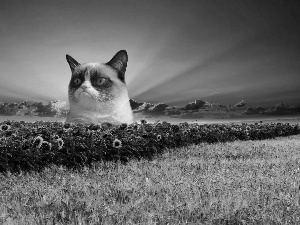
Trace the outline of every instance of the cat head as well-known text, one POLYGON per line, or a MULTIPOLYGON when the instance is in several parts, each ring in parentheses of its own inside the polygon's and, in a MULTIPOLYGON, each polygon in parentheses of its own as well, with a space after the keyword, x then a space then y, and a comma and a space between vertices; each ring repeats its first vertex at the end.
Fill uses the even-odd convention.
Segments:
POLYGON ((69 64, 72 74, 68 89, 68 93, 69 97, 70 105, 79 105, 86 108, 93 108, 97 106, 97 103, 108 103, 113 101, 117 99, 124 94, 127 90, 125 80, 125 74, 128 60, 128 56, 126 50, 122 50, 117 52, 113 58, 108 62, 103 64, 99 63, 79 63, 69 55, 66 55, 66 59, 69 64))

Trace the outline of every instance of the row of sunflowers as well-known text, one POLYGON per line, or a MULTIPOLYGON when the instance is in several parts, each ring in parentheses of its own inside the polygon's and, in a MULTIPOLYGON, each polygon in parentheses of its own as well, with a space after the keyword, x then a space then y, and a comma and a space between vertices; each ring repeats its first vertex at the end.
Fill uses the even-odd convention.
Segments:
POLYGON ((126 162, 133 158, 139 159, 144 158, 150 159, 154 156, 161 153, 166 149, 187 146, 194 144, 225 142, 237 140, 260 140, 284 136, 300 134, 300 126, 287 123, 259 123, 251 124, 243 123, 242 125, 234 124, 206 124, 202 125, 198 124, 181 123, 177 125, 166 122, 147 123, 147 120, 141 120, 141 123, 114 125, 105 122, 101 125, 89 124, 76 124, 70 123, 38 121, 33 123, 22 121, 18 122, 8 120, 0 123, 0 172, 12 171, 10 172, 31 171, 29 170, 39 171, 51 164, 61 165, 71 168, 80 168, 84 166, 88 166, 97 161, 117 161, 126 162))

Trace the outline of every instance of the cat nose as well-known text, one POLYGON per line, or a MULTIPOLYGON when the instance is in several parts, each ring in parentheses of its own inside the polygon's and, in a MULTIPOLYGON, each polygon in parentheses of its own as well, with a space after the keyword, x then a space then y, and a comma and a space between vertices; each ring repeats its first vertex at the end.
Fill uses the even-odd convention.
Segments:
POLYGON ((82 83, 81 88, 85 90, 88 86, 85 84, 83 84, 82 83))

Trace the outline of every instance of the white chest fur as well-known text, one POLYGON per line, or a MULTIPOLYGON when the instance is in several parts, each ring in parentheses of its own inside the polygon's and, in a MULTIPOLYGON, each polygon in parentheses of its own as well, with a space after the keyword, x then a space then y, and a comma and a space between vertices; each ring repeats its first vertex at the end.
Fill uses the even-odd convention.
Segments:
POLYGON ((119 98, 112 101, 104 102, 100 102, 96 104, 93 102, 88 108, 89 101, 85 101, 84 106, 80 104, 70 104, 70 112, 67 118, 66 122, 81 123, 89 123, 100 124, 104 122, 107 122, 115 124, 125 123, 129 124, 134 122, 134 118, 130 104, 128 94, 124 93, 119 98))

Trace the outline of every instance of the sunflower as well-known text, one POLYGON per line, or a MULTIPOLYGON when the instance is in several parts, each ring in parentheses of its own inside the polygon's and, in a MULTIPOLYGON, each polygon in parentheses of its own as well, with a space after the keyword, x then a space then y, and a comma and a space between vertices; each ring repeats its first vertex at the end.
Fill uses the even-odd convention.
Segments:
POLYGON ((126 123, 122 123, 120 126, 120 129, 123 130, 127 128, 127 124, 126 123))
POLYGON ((142 119, 141 122, 142 124, 146 124, 148 122, 146 120, 142 119))
POLYGON ((122 143, 119 139, 115 139, 113 143, 113 147, 115 148, 119 148, 122 147, 122 143))
POLYGON ((67 133, 69 133, 73 131, 73 129, 71 128, 66 128, 68 129, 64 128, 63 127, 63 131, 67 133))
POLYGON ((162 137, 161 135, 157 135, 157 141, 159 141, 163 138, 162 137))
POLYGON ((4 124, 0 126, 0 131, 6 131, 10 129, 11 127, 11 126, 7 124, 4 124))
POLYGON ((60 138, 57 139, 58 147, 59 150, 62 149, 63 145, 64 145, 64 141, 60 138))
POLYGON ((129 134, 132 134, 133 133, 133 129, 131 128, 129 128, 125 131, 129 134))
POLYGON ((33 144, 38 146, 36 147, 39 148, 40 148, 42 144, 43 140, 44 139, 40 136, 38 136, 34 139, 33 144))
POLYGON ((57 140, 60 139, 58 135, 56 134, 54 135, 53 136, 54 142, 55 142, 59 141, 57 140))

